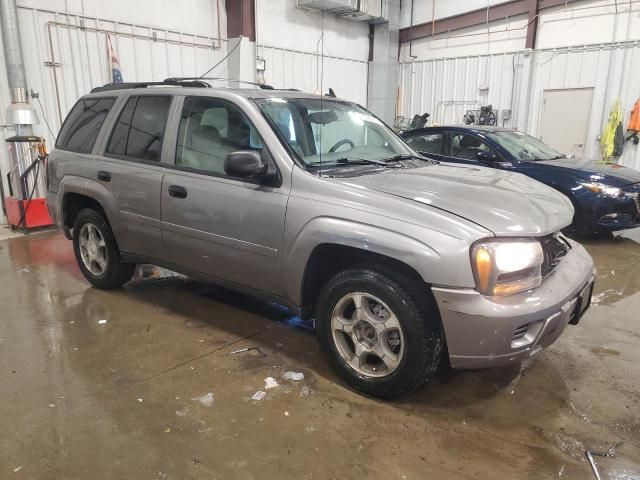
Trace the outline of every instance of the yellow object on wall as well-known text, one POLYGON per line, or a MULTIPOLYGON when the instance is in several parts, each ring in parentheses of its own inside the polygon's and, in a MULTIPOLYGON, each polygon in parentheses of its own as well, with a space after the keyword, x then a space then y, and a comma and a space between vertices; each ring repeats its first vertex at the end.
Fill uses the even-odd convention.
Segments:
POLYGON ((602 159, 605 161, 610 161, 614 155, 616 129, 622 120, 621 103, 619 99, 617 99, 610 111, 608 120, 606 124, 600 140, 601 151, 602 159))

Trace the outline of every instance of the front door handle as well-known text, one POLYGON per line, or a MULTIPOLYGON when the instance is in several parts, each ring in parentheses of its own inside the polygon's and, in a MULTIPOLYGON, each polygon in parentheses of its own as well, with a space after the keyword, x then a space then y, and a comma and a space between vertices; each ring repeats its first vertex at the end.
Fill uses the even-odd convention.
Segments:
POLYGON ((111 175, 109 172, 103 171, 99 171, 98 170, 97 175, 98 180, 105 182, 110 182, 111 180, 111 175))
POLYGON ((168 187, 168 191, 169 195, 175 198, 186 198, 187 196, 187 191, 184 187, 175 185, 172 185, 168 187))

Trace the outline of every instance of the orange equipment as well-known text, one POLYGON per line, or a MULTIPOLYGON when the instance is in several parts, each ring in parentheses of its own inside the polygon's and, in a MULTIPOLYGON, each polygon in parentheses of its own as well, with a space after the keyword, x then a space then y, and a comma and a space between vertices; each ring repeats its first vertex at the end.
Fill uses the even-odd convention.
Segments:
POLYGON ((627 130, 633 131, 637 132, 640 131, 640 99, 638 99, 631 110, 629 122, 627 126, 627 130))

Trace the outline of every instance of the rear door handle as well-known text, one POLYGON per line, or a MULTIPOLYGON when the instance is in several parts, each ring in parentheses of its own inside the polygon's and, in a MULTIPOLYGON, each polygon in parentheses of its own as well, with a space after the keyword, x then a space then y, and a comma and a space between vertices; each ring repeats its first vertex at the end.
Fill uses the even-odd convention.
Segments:
POLYGON ((103 171, 99 171, 98 170, 97 175, 98 180, 105 182, 110 182, 111 180, 111 175, 109 172, 103 171))
POLYGON ((175 185, 172 185, 168 187, 168 191, 169 195, 175 198, 186 198, 187 196, 187 190, 183 187, 175 185))

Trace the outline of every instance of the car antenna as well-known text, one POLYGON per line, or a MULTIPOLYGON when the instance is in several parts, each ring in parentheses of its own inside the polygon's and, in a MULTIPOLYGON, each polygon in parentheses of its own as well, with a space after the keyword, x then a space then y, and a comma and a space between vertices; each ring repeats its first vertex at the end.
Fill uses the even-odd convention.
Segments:
POLYGON ((186 81, 201 80, 226 81, 253 85, 265 90, 274 90, 273 86, 266 84, 262 84, 255 82, 247 81, 236 79, 220 77, 172 77, 164 80, 164 82, 175 82, 186 81))
POLYGON ((326 96, 334 98, 336 98, 336 95, 334 91, 331 87, 329 87, 328 91, 328 95, 327 93, 326 96))

